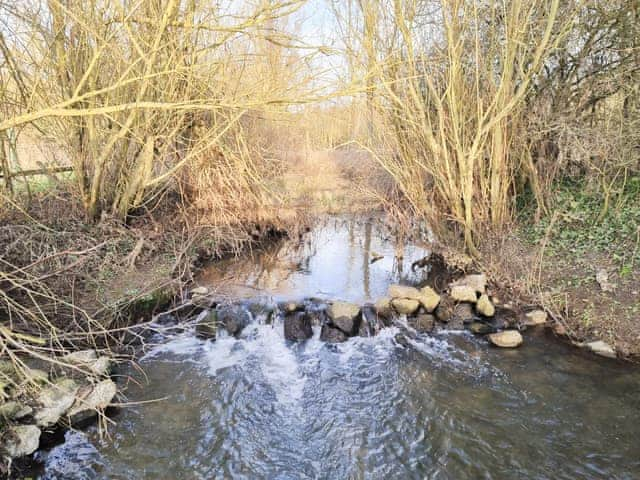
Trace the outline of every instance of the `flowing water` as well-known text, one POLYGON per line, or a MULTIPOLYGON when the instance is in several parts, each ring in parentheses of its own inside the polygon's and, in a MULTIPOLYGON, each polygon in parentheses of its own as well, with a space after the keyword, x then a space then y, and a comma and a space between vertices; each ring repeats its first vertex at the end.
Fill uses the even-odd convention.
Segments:
MULTIPOLYGON (((385 329, 377 337, 351 339, 344 344, 330 345, 320 342, 318 330, 305 344, 287 343, 280 323, 269 325, 256 321, 244 330, 240 338, 223 337, 214 342, 198 340, 190 330, 157 338, 157 345, 146 352, 141 362, 147 378, 130 371, 144 386, 130 385, 127 391, 130 402, 145 402, 120 410, 107 438, 100 438, 97 429, 66 433, 66 442, 41 455, 45 479, 198 479, 221 478, 272 479, 366 479, 425 478, 450 479, 640 479, 640 373, 637 368, 585 355, 534 332, 525 334, 525 344, 515 351, 490 348, 484 340, 459 331, 416 338, 408 348, 394 342, 395 329, 385 329)), ((429 269, 413 273, 410 264, 428 252, 420 246, 404 246, 404 260, 393 259, 398 250, 374 222, 341 219, 328 222, 297 240, 286 240, 250 258, 217 263, 200 280, 218 288, 221 294, 274 300, 314 296, 363 302, 382 296, 390 282, 421 281, 429 269), (370 263, 373 251, 385 256, 381 261, 370 263)))

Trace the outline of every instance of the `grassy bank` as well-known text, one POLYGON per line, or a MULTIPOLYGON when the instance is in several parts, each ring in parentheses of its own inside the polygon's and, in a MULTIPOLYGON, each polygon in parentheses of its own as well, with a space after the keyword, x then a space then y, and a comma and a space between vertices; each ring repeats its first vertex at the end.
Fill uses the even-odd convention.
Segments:
POLYGON ((621 356, 636 359, 640 358, 640 229, 640 201, 638 177, 634 177, 620 190, 616 201, 607 203, 600 192, 580 182, 558 185, 553 201, 555 208, 538 220, 532 210, 523 209, 522 217, 510 232, 488 241, 482 249, 481 262, 487 264, 498 281, 513 288, 524 301, 541 304, 553 314, 556 324, 555 332, 576 342, 597 339, 602 339, 614 347, 621 356))

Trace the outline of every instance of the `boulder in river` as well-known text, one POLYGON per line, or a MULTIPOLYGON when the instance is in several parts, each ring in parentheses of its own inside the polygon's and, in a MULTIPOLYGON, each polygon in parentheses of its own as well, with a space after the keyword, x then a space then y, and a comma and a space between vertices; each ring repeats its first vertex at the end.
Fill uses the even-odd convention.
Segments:
POLYGON ((609 358, 616 358, 617 356, 615 351, 610 345, 605 342, 601 340, 596 340, 598 341, 589 342, 584 345, 594 353, 601 356, 609 358))
POLYGON ((201 314, 197 321, 195 329, 196 334, 199 338, 206 339, 211 339, 215 340, 217 335, 218 313, 216 310, 211 310, 211 311, 201 314))
POLYGON ((478 300, 476 304, 476 311, 481 315, 488 317, 493 317, 495 313, 495 308, 493 304, 489 298, 487 294, 482 294, 478 300))
POLYGON ((514 348, 519 346, 523 343, 523 339, 521 334, 516 330, 505 330, 500 332, 491 334, 489 335, 489 339, 492 344, 499 347, 506 348, 514 348))
POLYGON ((543 310, 535 310, 529 312, 525 314, 524 325, 527 326, 533 326, 544 325, 547 321, 547 313, 543 310))
POLYGON ((462 302, 466 302, 475 303, 477 300, 476 292, 474 288, 469 286, 460 285, 456 285, 451 288, 451 296, 455 301, 462 302))
POLYGON ((394 298, 391 302, 394 310, 400 314, 410 315, 414 313, 418 310, 420 306, 420 302, 418 300, 406 298, 394 298))
POLYGON ((48 427, 56 424, 59 420, 74 404, 79 387, 72 379, 65 378, 58 381, 41 391, 36 400, 41 405, 40 409, 36 410, 34 417, 37 425, 41 427, 48 427))
POLYGON ((31 454, 38 449, 41 432, 37 426, 33 425, 18 425, 10 428, 6 434, 6 438, 4 440, 4 448, 7 454, 11 458, 17 458, 31 454))
POLYGON ((374 307, 376 312, 379 316, 389 320, 393 316, 393 312, 391 304, 391 298, 387 297, 384 297, 377 300, 374 307))
POLYGON ((311 319, 306 312, 294 312, 286 315, 284 321, 284 335, 286 340, 293 341, 303 341, 312 337, 313 333, 311 323, 311 319))
POLYGON ((104 410, 112 401, 118 391, 116 385, 112 380, 108 379, 100 382, 92 386, 88 386, 80 391, 77 399, 68 413, 69 422, 73 425, 83 422, 97 415, 98 411, 104 410))
POLYGON ((320 340, 330 343, 339 343, 347 341, 348 337, 343 331, 328 324, 322 325, 320 340))
POLYGON ((242 305, 236 304, 230 305, 222 305, 218 306, 217 313, 219 324, 224 326, 228 333, 235 336, 239 335, 244 328, 251 323, 251 315, 242 305))
POLYGON ((347 302, 335 301, 327 308, 327 313, 332 324, 349 336, 352 336, 356 334, 358 330, 360 318, 360 306, 347 302))
POLYGON ((406 298, 411 299, 418 300, 421 294, 417 288, 411 286, 399 285, 390 285, 388 288, 388 294, 392 299, 399 298, 406 298))
POLYGON ((434 312, 441 300, 441 298, 431 287, 425 286, 420 291, 420 298, 416 299, 419 301, 426 312, 430 313, 434 312))
POLYGON ((427 286, 419 290, 415 287, 402 285, 391 285, 388 290, 389 295, 393 300, 400 299, 408 299, 418 301, 429 314, 434 311, 440 301, 440 296, 431 288, 427 286))

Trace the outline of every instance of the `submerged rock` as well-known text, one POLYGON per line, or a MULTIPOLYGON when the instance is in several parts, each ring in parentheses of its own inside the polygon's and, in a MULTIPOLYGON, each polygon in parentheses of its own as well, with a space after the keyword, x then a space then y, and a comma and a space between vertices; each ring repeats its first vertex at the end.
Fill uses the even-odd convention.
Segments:
POLYGON ((525 314, 524 325, 527 326, 533 326, 544 325, 547 321, 547 313, 543 310, 535 310, 525 314))
POLYGON ((476 311, 480 314, 486 317, 490 317, 494 316, 495 312, 495 308, 489 298, 487 294, 482 294, 478 300, 476 304, 476 311))
POLYGON ((4 444, 4 448, 10 458, 17 458, 31 454, 38 449, 41 432, 37 426, 33 425, 19 425, 13 427, 7 432, 4 444))
POLYGON ((347 341, 348 337, 343 331, 328 324, 322 325, 320 340, 330 343, 339 343, 347 341))
POLYGON ((351 303, 338 301, 331 304, 327 309, 327 313, 332 324, 349 336, 355 335, 358 331, 360 319, 360 306, 351 303))
POLYGON ((476 292, 474 288, 468 286, 456 285, 451 288, 451 296, 455 301, 462 302, 466 302, 475 303, 477 300, 476 292))
POLYGON ((499 347, 506 348, 514 348, 519 346, 523 343, 523 339, 521 334, 516 330, 507 330, 496 333, 490 334, 489 339, 492 344, 499 347))
POLYGON ((615 350, 608 344, 601 340, 585 343, 585 347, 592 351, 594 353, 601 356, 609 358, 617 358, 615 350))
POLYGON ((410 315, 414 313, 418 310, 420 306, 420 302, 418 300, 406 298, 394 298, 391 302, 394 310, 400 314, 410 315))
POLYGON ((294 312, 285 316, 284 323, 284 335, 286 340, 293 341, 302 341, 312 337, 313 334, 310 316, 305 312, 294 312))
POLYGON ((217 315, 219 324, 223 325, 229 334, 235 336, 239 335, 244 328, 251 323, 251 315, 243 306, 236 304, 226 305, 218 306, 217 315))
POLYGON ((217 335, 218 313, 216 310, 211 310, 200 318, 196 324, 195 330, 198 337, 204 339, 211 339, 215 340, 217 335))

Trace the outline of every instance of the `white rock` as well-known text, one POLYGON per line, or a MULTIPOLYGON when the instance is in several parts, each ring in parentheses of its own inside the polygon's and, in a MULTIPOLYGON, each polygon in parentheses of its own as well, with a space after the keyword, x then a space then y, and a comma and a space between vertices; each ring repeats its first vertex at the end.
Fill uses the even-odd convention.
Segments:
POLYGON ((609 358, 617 358, 616 352, 610 345, 603 341, 599 340, 597 341, 589 342, 584 345, 594 353, 601 356, 609 358))
POLYGON ((8 439, 5 444, 5 448, 8 454, 12 458, 16 458, 31 454, 36 451, 39 445, 40 436, 41 432, 39 428, 33 425, 19 425, 11 428, 8 439))
POLYGON ((506 348, 514 348, 519 346, 523 343, 523 339, 521 334, 516 330, 506 330, 504 331, 488 335, 491 343, 499 347, 506 348))
POLYGON ((475 303, 477 300, 476 291, 473 287, 457 285, 451 288, 451 297, 455 300, 459 302, 468 302, 475 303))

